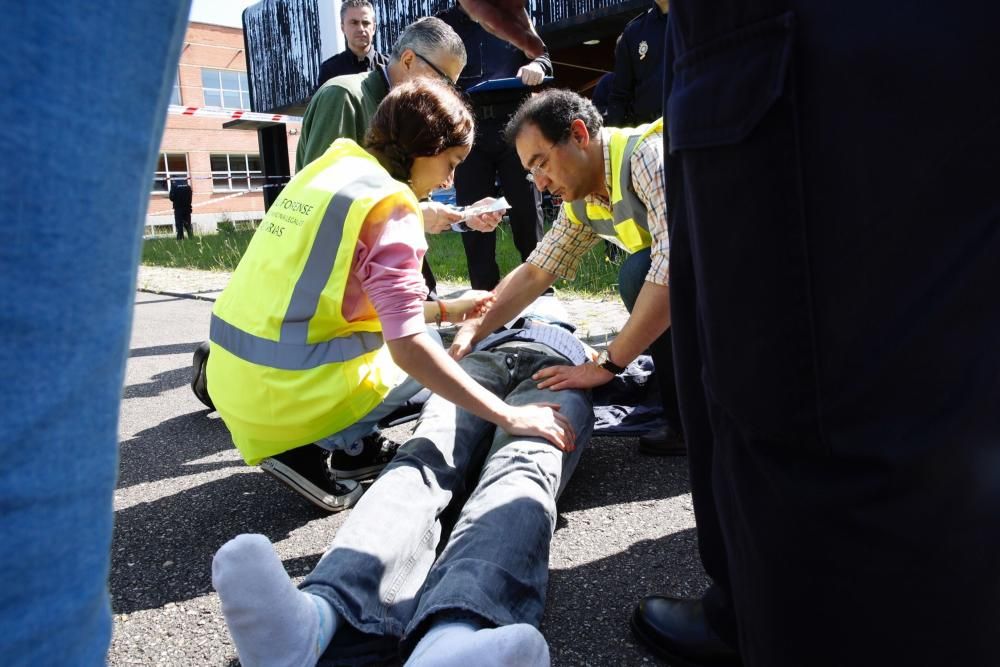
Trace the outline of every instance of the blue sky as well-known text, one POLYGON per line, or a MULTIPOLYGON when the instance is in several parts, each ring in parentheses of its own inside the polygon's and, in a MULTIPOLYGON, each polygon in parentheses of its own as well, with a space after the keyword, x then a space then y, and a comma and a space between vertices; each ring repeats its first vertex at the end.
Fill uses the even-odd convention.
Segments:
POLYGON ((199 22, 236 27, 242 27, 241 16, 243 9, 250 5, 255 4, 256 0, 193 0, 189 20, 199 22))

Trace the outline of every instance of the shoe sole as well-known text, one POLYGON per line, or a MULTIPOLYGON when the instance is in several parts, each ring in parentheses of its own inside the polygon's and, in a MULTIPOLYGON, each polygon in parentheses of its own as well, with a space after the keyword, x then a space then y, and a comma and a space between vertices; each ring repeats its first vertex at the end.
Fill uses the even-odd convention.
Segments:
POLYGON ((388 464, 379 464, 379 465, 349 470, 343 470, 332 468, 329 470, 337 480, 365 480, 376 477, 388 464))
POLYGON ((349 481, 342 482, 351 488, 347 494, 336 496, 330 494, 315 485, 278 460, 269 458, 261 462, 260 468, 265 472, 316 506, 328 512, 339 512, 354 506, 364 491, 357 482, 349 481))
POLYGON ((205 370, 207 363, 208 353, 202 354, 200 348, 196 348, 193 359, 193 367, 194 371, 191 383, 191 390, 202 403, 209 408, 215 410, 214 404, 207 391, 207 383, 205 377, 205 370))

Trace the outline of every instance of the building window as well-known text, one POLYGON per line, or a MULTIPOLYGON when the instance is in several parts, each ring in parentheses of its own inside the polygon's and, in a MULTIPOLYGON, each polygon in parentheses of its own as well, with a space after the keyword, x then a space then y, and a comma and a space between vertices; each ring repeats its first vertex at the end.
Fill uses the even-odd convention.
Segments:
POLYGON ((201 71, 205 105, 233 109, 250 109, 248 81, 246 72, 202 68, 201 71))
POLYGON ((186 180, 189 174, 186 154, 182 154, 161 153, 159 156, 153 182, 153 193, 167 194, 169 190, 168 184, 171 179, 176 178, 182 178, 186 180))
POLYGON ((258 191, 262 189, 265 180, 262 174, 260 157, 256 155, 238 154, 211 154, 210 159, 213 182, 213 191, 242 191, 251 190, 258 191))
POLYGON ((182 105, 182 100, 180 91, 179 80, 179 72, 175 77, 174 81, 170 100, 170 104, 175 105, 182 105))

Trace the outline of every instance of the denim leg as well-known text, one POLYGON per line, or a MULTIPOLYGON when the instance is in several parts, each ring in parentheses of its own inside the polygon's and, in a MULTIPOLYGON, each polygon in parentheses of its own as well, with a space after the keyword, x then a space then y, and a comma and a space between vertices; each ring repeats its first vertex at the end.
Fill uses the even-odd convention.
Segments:
POLYGON ((511 405, 545 402, 557 403, 577 432, 577 448, 567 455, 543 439, 514 436, 497 429, 479 480, 462 509, 447 545, 430 571, 416 611, 406 633, 404 648, 408 653, 428 627, 434 615, 473 615, 495 626, 526 622, 538 626, 543 615, 548 575, 549 547, 556 520, 556 500, 571 476, 594 428, 591 393, 577 390, 554 391, 540 390, 530 376, 540 368, 566 361, 527 350, 506 355, 516 359, 516 376, 520 381, 505 399, 511 405))
MULTIPOLYGON (((419 592, 435 559, 442 530, 441 516, 455 499, 464 499, 479 470, 489 448, 493 425, 434 395, 424 407, 414 433, 351 512, 328 551, 302 584, 302 589, 325 598, 356 629, 368 634, 401 637, 416 607, 419 592)), ((504 395, 510 384, 510 370, 504 363, 504 357, 488 353, 475 353, 462 360, 463 369, 481 384, 498 395, 504 395)))
MULTIPOLYGON (((328 450, 343 450, 352 453, 360 453, 361 448, 358 441, 376 431, 379 422, 403 405, 423 388, 419 382, 408 375, 401 384, 391 390, 384 400, 363 418, 354 424, 337 433, 320 440, 316 444, 328 450)), ((443 344, 440 335, 436 329, 428 327, 427 332, 429 336, 439 344, 443 344)))
POLYGON ((39 0, 5 5, 0 30, 0 84, 6 108, 29 111, 0 125, 0 195, 4 235, 0 248, 0 443, 0 581, 0 654, 5 665, 104 665, 111 632, 111 611, 107 592, 117 460, 118 414, 131 324, 139 246, 155 160, 191 3, 175 0, 153 3, 39 0))
POLYGON ((631 313, 640 291, 645 283, 648 272, 651 266, 651 258, 650 249, 646 248, 627 257, 620 268, 618 289, 623 302, 627 310, 631 313))

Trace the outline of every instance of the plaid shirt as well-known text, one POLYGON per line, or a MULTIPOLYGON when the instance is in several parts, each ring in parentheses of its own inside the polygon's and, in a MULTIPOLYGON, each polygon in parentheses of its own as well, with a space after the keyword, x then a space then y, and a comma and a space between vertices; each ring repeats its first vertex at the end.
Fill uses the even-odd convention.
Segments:
MULTIPOLYGON (((633 187, 640 200, 646 205, 649 230, 652 240, 650 269, 645 280, 660 285, 667 285, 669 281, 669 240, 667 231, 666 200, 662 132, 654 132, 639 143, 631 157, 633 187)), ((589 226, 572 223, 561 209, 551 229, 538 244, 527 261, 545 271, 569 280, 575 278, 582 256, 602 239, 589 226)), ((609 192, 613 192, 614 188, 609 150, 609 132, 602 128, 601 132, 605 169, 605 178, 609 192)), ((588 195, 584 201, 611 210, 610 201, 596 195, 588 195)))

